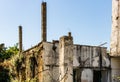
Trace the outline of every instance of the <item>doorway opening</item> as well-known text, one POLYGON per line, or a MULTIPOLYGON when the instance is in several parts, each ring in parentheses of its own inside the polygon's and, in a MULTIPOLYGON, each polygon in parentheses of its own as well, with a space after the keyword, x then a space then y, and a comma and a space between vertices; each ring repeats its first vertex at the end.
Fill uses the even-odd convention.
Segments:
POLYGON ((93 82, 101 82, 101 71, 97 70, 94 70, 93 78, 93 82))

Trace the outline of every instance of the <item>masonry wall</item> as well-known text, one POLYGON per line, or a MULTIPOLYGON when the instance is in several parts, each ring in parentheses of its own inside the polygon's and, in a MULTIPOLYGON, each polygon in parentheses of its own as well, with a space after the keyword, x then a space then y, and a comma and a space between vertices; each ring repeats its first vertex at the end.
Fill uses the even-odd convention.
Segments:
POLYGON ((112 0, 112 30, 111 37, 110 50, 110 55, 113 56, 120 56, 120 0, 112 0))
POLYGON ((65 36, 66 37, 62 37, 59 42, 57 41, 56 43, 55 41, 51 43, 47 42, 43 42, 40 44, 24 52, 25 60, 25 67, 26 65, 25 73, 26 79, 31 80, 32 80, 32 78, 36 79, 36 81, 43 82, 59 82, 57 81, 64 82, 74 82, 74 78, 76 82, 93 82, 94 73, 94 69, 95 70, 107 71, 108 75, 103 74, 104 78, 106 75, 106 77, 108 81, 110 70, 110 62, 109 55, 107 55, 106 50, 106 48, 104 48, 93 46, 77 45, 73 45, 72 38, 65 36))
POLYGON ((111 61, 112 73, 111 72, 112 76, 112 82, 120 82, 120 62, 119 64, 120 60, 120 57, 115 58, 117 57, 112 57, 111 59, 112 63, 111 61))
POLYGON ((23 80, 29 81, 34 81, 32 80, 37 81, 39 80, 39 82, 42 82, 43 72, 43 58, 42 60, 43 52, 43 47, 42 43, 39 44, 23 52, 24 60, 24 62, 23 62, 25 65, 25 76, 24 74, 25 78, 25 79, 22 80, 25 81, 23 80), (42 78, 39 78, 40 77, 42 78))
POLYGON ((102 78, 102 82, 110 82, 109 78, 110 80, 110 56, 108 55, 107 54, 106 48, 102 47, 93 46, 79 45, 74 45, 74 52, 73 59, 74 73, 75 77, 74 75, 74 81, 77 82, 94 82, 95 78, 94 80, 95 76, 95 72, 96 72, 100 73, 99 72, 103 75, 101 76, 102 78))
POLYGON ((24 53, 25 59, 25 66, 26 64, 25 74, 27 81, 33 81, 31 80, 42 82, 55 82, 59 81, 59 75, 60 77, 59 70, 59 45, 58 47, 59 43, 57 42, 50 43, 48 42, 42 42, 41 44, 37 45, 34 47, 30 49, 25 51, 24 53))
POLYGON ((99 67, 100 69, 100 65, 102 67, 108 67, 109 69, 110 65, 110 56, 108 55, 107 54, 106 48, 102 47, 92 46, 78 45, 74 45, 74 54, 73 58, 74 58, 73 62, 73 66, 75 67, 79 67, 77 66, 82 67, 99 67))
POLYGON ((120 77, 120 71, 119 73, 120 69, 119 66, 120 68, 119 64, 120 60, 119 62, 120 58, 120 0, 112 0, 112 30, 110 48, 111 62, 111 67, 112 71, 111 72, 112 82, 119 82, 120 81, 118 77, 120 77))
POLYGON ((45 42, 43 43, 44 47, 43 45, 44 50, 43 57, 43 62, 44 66, 43 64, 43 70, 45 70, 43 73, 43 77, 44 75, 43 80, 42 82, 57 82, 59 79, 60 74, 59 73, 59 45, 58 47, 59 43, 58 42, 48 43, 49 42, 45 42))
POLYGON ((74 56, 73 49, 73 39, 71 35, 67 36, 64 36, 60 38, 59 47, 59 74, 60 72, 59 82, 73 82, 73 54, 74 56))
POLYGON ((102 75, 105 78, 102 78, 103 81, 101 82, 110 82, 110 58, 107 54, 106 48, 102 47, 93 46, 79 45, 73 45, 73 40, 71 36, 69 34, 68 36, 64 36, 60 38, 60 41, 46 42, 39 43, 39 44, 29 49, 24 52, 25 64, 26 67, 25 72, 26 79, 29 81, 33 80, 41 82, 92 82, 94 81, 95 71, 100 71, 102 75), (108 79, 107 80, 107 81, 104 80, 108 79))

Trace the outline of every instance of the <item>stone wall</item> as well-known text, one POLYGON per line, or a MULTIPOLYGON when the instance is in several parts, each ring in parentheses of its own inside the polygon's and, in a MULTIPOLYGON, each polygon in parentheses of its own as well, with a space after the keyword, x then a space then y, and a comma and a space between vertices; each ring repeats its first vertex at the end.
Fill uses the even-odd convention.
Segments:
POLYGON ((112 63, 111 61, 112 73, 111 72, 112 76, 112 82, 120 82, 120 66, 119 61, 120 63, 120 57, 115 58, 117 57, 112 57, 111 59, 112 63))
POLYGON ((99 79, 97 81, 99 80, 103 80, 100 82, 110 82, 110 72, 111 74, 110 69, 110 56, 108 55, 105 47, 90 46, 82 45, 74 45, 74 53, 73 58, 74 74, 73 72, 74 76, 74 82, 94 82, 94 80, 96 81, 96 79, 95 78, 99 79), (96 77, 96 75, 100 75, 98 76, 96 77), (102 79, 97 78, 99 77, 102 79))
POLYGON ((112 74, 111 72, 112 82, 119 82, 120 81, 119 77, 120 79, 120 71, 119 73, 120 69, 120 65, 119 64, 120 60, 119 62, 120 58, 120 0, 112 0, 112 30, 110 48, 111 61, 111 65, 112 71, 111 69, 112 74))
MULTIPOLYGON (((110 58, 108 54, 105 52, 107 52, 105 47, 90 46, 82 45, 74 45, 73 43, 73 39, 70 33, 68 36, 65 36, 61 37, 59 41, 47 42, 42 42, 35 46, 23 52, 25 60, 25 75, 27 80, 29 81, 33 80, 41 82, 93 82, 94 72, 98 70, 105 78, 102 79, 104 79, 109 78, 110 64, 110 58), (107 75, 101 72, 103 71, 107 71, 105 72, 109 74, 107 75)), ((108 80, 107 82, 109 82, 108 80)))
POLYGON ((30 49, 29 49, 24 52, 25 64, 26 67, 25 72, 26 79, 29 79, 26 81, 32 81, 30 80, 35 79, 35 81, 44 82, 57 82, 59 79, 60 74, 59 73, 59 45, 58 47, 59 43, 57 42, 50 43, 48 42, 43 42, 39 44, 34 47, 33 47, 30 49))
POLYGON ((43 45, 44 44, 40 43, 39 44, 23 52, 24 62, 23 62, 25 65, 25 75, 26 79, 24 80, 29 81, 33 80, 38 81, 38 80, 42 82, 43 72, 43 58, 42 60, 43 52, 43 45), (42 78, 39 78, 40 77, 42 78))
POLYGON ((112 0, 112 30, 111 37, 110 50, 110 55, 113 56, 120 56, 120 39, 119 41, 120 35, 120 0, 112 0))
POLYGON ((73 37, 72 39, 71 35, 67 36, 64 36, 60 38, 59 47, 59 74, 60 72, 59 82, 73 82, 73 54, 74 56, 73 49, 73 37))
POLYGON ((79 67, 77 66, 84 67, 101 67, 99 66, 104 67, 108 67, 109 69, 110 65, 110 57, 107 53, 106 48, 102 47, 93 46, 79 45, 74 45, 74 54, 73 58, 74 56, 73 65, 75 67, 79 67))
POLYGON ((43 63, 44 63, 43 67, 44 65, 43 70, 47 70, 43 72, 43 77, 44 75, 43 80, 42 82, 57 82, 59 79, 60 74, 59 73, 59 45, 58 47, 59 43, 58 42, 48 43, 50 42, 45 42, 43 43, 44 47, 43 45, 44 50, 43 57, 43 63))

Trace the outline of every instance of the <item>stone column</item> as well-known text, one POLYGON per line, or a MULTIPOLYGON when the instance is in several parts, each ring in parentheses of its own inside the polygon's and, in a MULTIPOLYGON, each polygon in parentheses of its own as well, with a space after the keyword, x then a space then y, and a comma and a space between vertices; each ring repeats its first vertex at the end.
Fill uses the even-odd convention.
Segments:
POLYGON ((22 50, 22 26, 19 26, 19 51, 21 54, 22 50))
POLYGON ((112 32, 111 37, 110 50, 110 55, 113 56, 120 56, 120 0, 112 0, 112 32))
POLYGON ((47 24, 47 9, 46 5, 47 3, 46 2, 42 2, 41 9, 41 19, 42 17, 41 24, 42 25, 41 28, 42 26, 41 33, 42 33, 41 36, 42 41, 46 42, 47 40, 47 26, 46 28, 47 24))
POLYGON ((112 30, 110 48, 111 62, 111 75, 112 81, 110 82, 119 82, 119 79, 118 79, 120 75, 120 64, 119 66, 120 58, 120 0, 112 0, 112 30))
POLYGON ((69 35, 68 36, 64 36, 60 38, 59 47, 59 75, 60 73, 59 81, 62 82, 73 82, 73 39, 70 32, 69 31, 69 35))

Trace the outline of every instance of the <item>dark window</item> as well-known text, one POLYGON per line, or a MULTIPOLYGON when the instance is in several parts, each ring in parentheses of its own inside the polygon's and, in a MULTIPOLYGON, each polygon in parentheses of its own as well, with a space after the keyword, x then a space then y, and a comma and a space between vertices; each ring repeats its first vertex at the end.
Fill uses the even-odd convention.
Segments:
POLYGON ((93 82, 101 82, 101 71, 98 71, 94 70, 93 78, 93 82))
POLYGON ((73 82, 81 82, 81 70, 79 69, 74 69, 73 72, 73 82))

